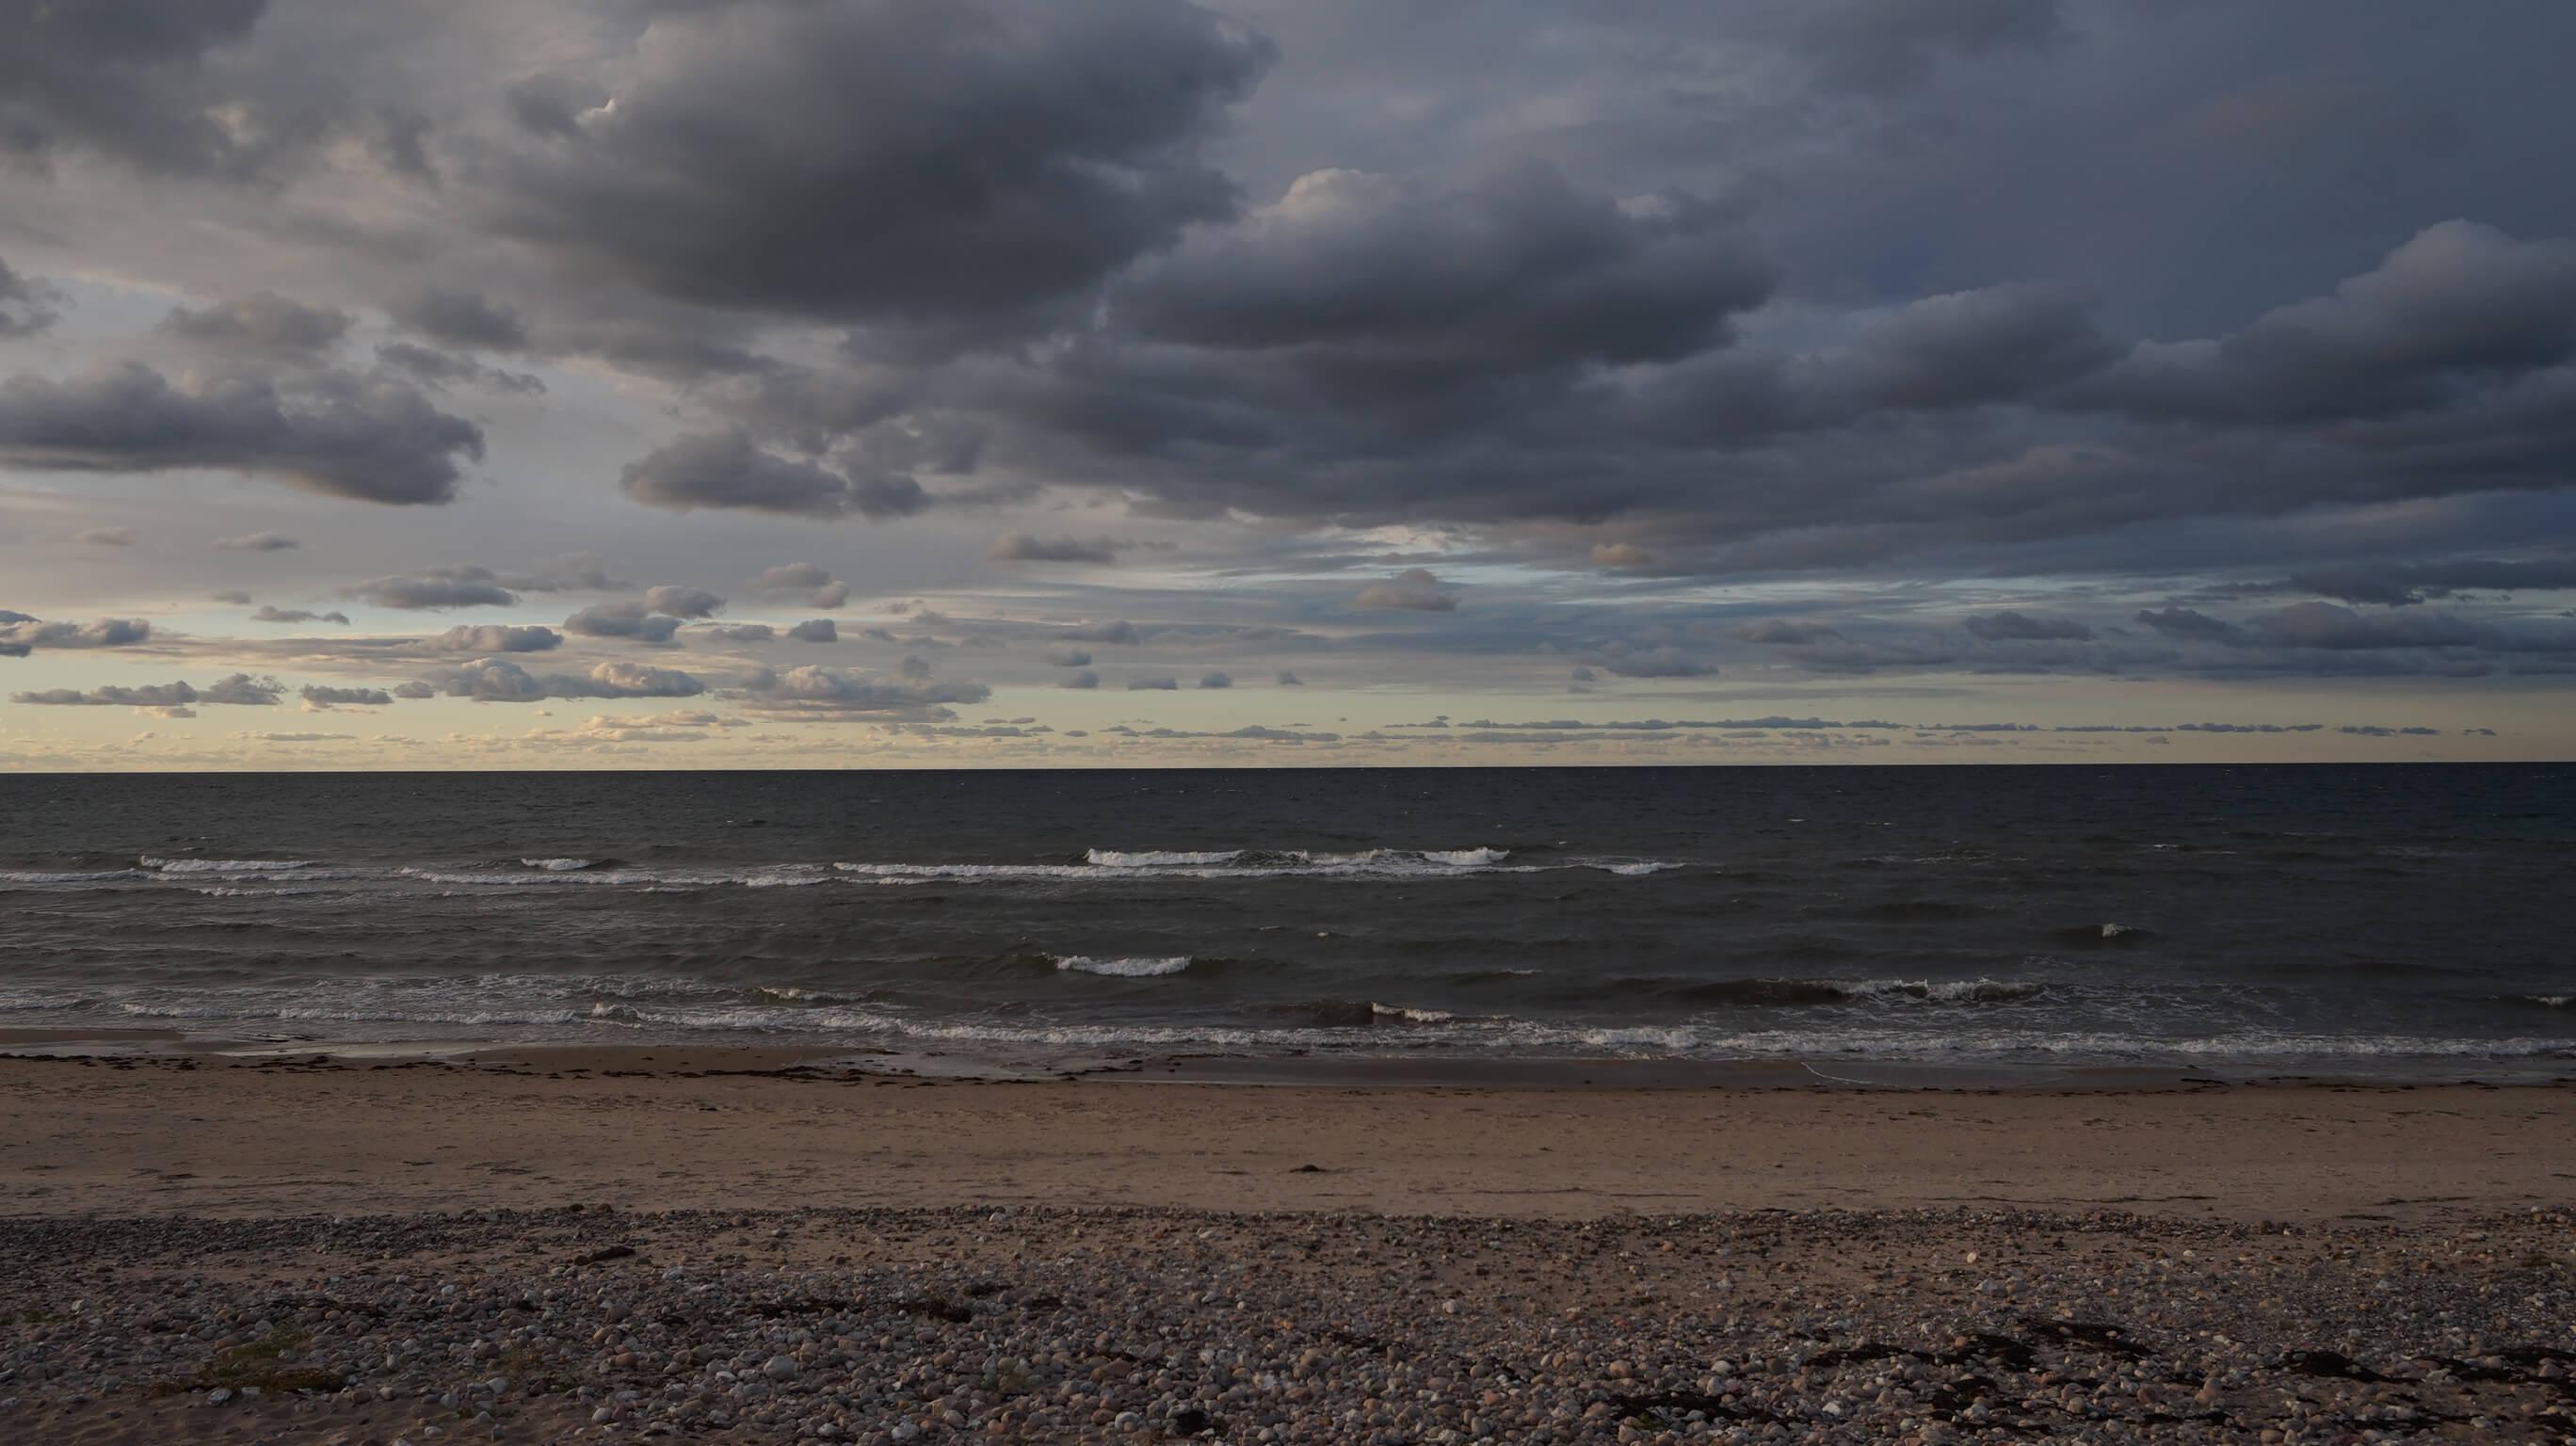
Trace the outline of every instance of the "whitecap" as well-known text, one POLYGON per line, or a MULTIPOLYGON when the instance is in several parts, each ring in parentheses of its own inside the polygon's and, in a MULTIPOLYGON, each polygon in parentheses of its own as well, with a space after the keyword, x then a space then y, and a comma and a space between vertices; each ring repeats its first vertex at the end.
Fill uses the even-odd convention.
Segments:
POLYGON ((207 859, 160 858, 146 856, 139 860, 140 866, 167 875, 204 874, 267 873, 312 868, 318 861, 302 860, 207 859))
POLYGON ((1138 868, 1180 865, 1214 865, 1234 862, 1243 856, 1244 850, 1194 851, 1121 851, 1096 849, 1087 850, 1086 861, 1095 866, 1138 868))
POLYGON ((1156 977, 1180 974, 1192 965, 1191 956, 1098 958, 1087 956, 1051 956, 1057 970, 1120 977, 1156 977))

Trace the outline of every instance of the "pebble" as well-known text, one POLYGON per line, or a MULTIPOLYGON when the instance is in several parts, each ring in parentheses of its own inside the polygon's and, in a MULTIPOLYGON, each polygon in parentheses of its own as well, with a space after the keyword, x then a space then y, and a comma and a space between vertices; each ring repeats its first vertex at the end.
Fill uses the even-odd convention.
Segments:
POLYGON ((1213 1440, 1268 1443, 1911 1442, 1926 1446, 2009 1440, 2322 1442, 2561 1441, 2576 1436, 2566 1369, 2576 1361, 2576 1271, 2566 1210, 2422 1226, 2348 1221, 2266 1232, 2213 1220, 2005 1211, 1787 1212, 1579 1221, 990 1208, 729 1214, 548 1211, 292 1220, 0 1220, 0 1321, 0 1440, 76 1439, 112 1410, 136 1439, 207 1439, 204 1406, 224 1406, 224 1429, 277 1446, 508 1441, 944 1442, 1213 1440))

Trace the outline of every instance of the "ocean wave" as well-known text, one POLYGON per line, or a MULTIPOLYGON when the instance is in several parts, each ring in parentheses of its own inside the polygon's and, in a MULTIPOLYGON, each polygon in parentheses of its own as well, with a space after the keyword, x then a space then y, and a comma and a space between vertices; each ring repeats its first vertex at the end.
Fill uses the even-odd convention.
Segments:
POLYGON ((1056 970, 1119 977, 1154 977, 1176 975, 1187 971, 1193 963, 1191 956, 1102 958, 1078 956, 1050 956, 1056 970))
POLYGON ((1982 977, 1968 980, 1779 978, 1764 977, 1702 982, 1662 980, 1619 981, 1627 990, 1660 994, 1699 1004, 1786 1007, 1819 1006, 1868 1002, 1922 1002, 1946 1004, 2012 1003, 2037 998, 2046 993, 2046 984, 2033 980, 1998 980, 1982 977))
POLYGON ((140 866, 164 875, 273 873, 319 867, 319 860, 281 860, 162 858, 146 856, 138 860, 140 866))
POLYGON ((1115 867, 1157 867, 1181 865, 1214 865, 1232 863, 1244 857, 1246 850, 1194 851, 1121 851, 1096 849, 1087 850, 1086 862, 1094 866, 1115 867))
POLYGON ((98 871, 0 871, 0 884, 43 885, 75 885, 146 879, 151 876, 138 868, 98 871))
POLYGON ((572 872, 590 869, 597 866, 592 859, 567 857, 542 858, 527 857, 519 860, 520 865, 525 868, 554 873, 572 872))
POLYGON ((1590 1023, 1473 1016, 1374 1001, 1324 1000, 1273 1009, 1280 1024, 1180 1019, 1143 1022, 943 1014, 811 997, 796 1000, 739 993, 730 1001, 502 996, 398 988, 370 987, 113 1000, 94 991, 0 995, 0 1008, 22 1017, 105 1009, 132 1017, 240 1027, 262 1023, 354 1026, 348 1037, 383 1039, 382 1030, 496 1029, 574 1040, 595 1029, 660 1038, 754 1035, 828 1042, 837 1039, 1047 1049, 1210 1048, 1245 1051, 1398 1052, 1417 1057, 1588 1057, 2049 1064, 2108 1063, 2282 1066, 2576 1062, 2576 1038, 2365 1035, 2241 1029, 2202 1035, 2032 1028, 1927 1031, 1846 1024, 1747 1030, 1713 1024, 1590 1023))
POLYGON ((2090 947, 2128 947, 2148 943, 2156 937, 2152 932, 2141 927, 2114 922, 2070 926, 2056 931, 2053 937, 2066 946, 2079 948, 2090 947))

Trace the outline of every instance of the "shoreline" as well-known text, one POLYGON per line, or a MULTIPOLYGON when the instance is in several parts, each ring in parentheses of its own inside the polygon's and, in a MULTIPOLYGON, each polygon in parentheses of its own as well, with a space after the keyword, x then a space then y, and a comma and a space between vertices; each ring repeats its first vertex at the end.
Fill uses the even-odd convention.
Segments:
POLYGON ((385 1039, 288 1038, 162 1026, 78 1025, 0 1026, 0 1058, 263 1060, 284 1058, 376 1063, 437 1062, 587 1068, 686 1058, 729 1072, 807 1069, 961 1081, 1014 1082, 1091 1078, 1251 1087, 1700 1090, 1737 1089, 1941 1090, 2106 1093, 2228 1085, 2309 1083, 2377 1087, 2576 1085, 2576 1059, 2553 1056, 2340 1056, 2290 1060, 1948 1061, 1841 1054, 1722 1057, 1305 1050, 909 1048, 841 1041, 513 1041, 476 1037, 385 1039))
POLYGON ((2106 1088, 1858 1087, 1775 1075, 1714 1089, 1596 1077, 1588 1087, 1305 1079, 1252 1087, 1151 1068, 1017 1079, 951 1079, 805 1062, 797 1052, 636 1048, 495 1052, 452 1058, 26 1054, 0 1060, 0 1214, 334 1214, 599 1204, 631 1209, 996 1204, 1578 1217, 1634 1212, 1926 1207, 2113 1208, 2221 1219, 2429 1219, 2576 1203, 2576 1086, 2133 1080, 2106 1088))

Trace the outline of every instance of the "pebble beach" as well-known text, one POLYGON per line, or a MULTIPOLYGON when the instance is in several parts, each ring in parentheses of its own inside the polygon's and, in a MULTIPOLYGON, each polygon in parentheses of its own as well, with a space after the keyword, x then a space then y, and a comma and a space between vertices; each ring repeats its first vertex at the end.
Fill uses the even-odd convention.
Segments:
POLYGON ((2564 1180, 2572 1100, 2565 1088, 2271 1086, 2170 1092, 1374 1089, 1139 1084, 1126 1076, 1016 1086, 819 1072, 753 1058, 441 1061, 0 1059, 0 1439, 91 1446, 170 1441, 394 1446, 453 1441, 994 1442, 2545 1442, 2576 1437, 2576 1228, 2564 1180))

